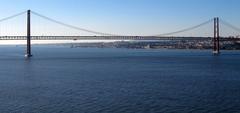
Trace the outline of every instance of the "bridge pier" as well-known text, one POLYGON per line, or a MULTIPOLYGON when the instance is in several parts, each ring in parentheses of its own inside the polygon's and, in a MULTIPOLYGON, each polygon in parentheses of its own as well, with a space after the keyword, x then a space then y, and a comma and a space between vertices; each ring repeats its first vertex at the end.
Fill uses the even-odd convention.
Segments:
POLYGON ((29 57, 27 58, 32 57, 31 50, 31 12, 29 9, 27 12, 27 54, 26 52, 25 57, 29 57))
POLYGON ((214 31, 213 46, 213 54, 215 55, 219 55, 220 53, 220 43, 219 28, 219 18, 217 17, 215 18, 214 19, 214 31))

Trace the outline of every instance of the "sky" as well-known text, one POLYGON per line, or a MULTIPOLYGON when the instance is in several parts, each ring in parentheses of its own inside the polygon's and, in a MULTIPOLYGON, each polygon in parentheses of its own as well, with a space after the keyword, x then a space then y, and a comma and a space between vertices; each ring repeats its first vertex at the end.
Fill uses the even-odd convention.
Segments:
POLYGON ((228 21, 236 26, 240 26, 240 10, 239 3, 240 5, 240 0, 0 0, 0 19, 29 9, 33 11, 63 22, 69 24, 88 29, 96 31, 110 33, 114 34, 137 35, 145 35, 160 34, 168 32, 174 31, 195 25, 201 23, 210 19, 214 17, 219 17, 224 20, 228 21))

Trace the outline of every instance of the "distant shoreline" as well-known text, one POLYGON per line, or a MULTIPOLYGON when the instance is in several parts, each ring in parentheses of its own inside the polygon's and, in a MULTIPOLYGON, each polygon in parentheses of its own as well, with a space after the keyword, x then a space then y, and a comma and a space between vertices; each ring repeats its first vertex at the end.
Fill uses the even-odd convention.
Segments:
MULTIPOLYGON (((119 48, 138 49, 199 49, 203 50, 205 49, 207 50, 212 49, 212 42, 210 41, 156 41, 152 40, 146 41, 148 40, 143 41, 139 41, 119 40, 81 40, 77 41, 71 40, 39 40, 33 40, 32 43, 32 45, 59 45, 68 46, 71 48, 119 48)), ((240 43, 238 42, 222 42, 221 45, 221 50, 240 50, 240 43)), ((6 43, 5 44, 3 40, 0 40, 0 46, 24 46, 26 45, 26 41, 24 40, 18 41, 20 40, 4 41, 9 43, 6 43)))

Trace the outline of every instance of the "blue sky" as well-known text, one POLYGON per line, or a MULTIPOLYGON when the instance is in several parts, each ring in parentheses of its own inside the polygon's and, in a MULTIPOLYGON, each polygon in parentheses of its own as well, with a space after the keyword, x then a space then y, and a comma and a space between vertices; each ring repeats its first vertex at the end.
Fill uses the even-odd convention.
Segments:
POLYGON ((84 28, 91 29, 96 31, 113 33, 120 34, 136 35, 138 34, 142 35, 159 34, 167 32, 173 31, 194 25, 198 24, 216 16, 228 21, 237 26, 240 26, 240 6, 240 0, 0 0, 1 7, 0 8, 0 18, 4 17, 20 12, 30 9, 34 11, 52 18, 56 19, 60 21, 84 28))

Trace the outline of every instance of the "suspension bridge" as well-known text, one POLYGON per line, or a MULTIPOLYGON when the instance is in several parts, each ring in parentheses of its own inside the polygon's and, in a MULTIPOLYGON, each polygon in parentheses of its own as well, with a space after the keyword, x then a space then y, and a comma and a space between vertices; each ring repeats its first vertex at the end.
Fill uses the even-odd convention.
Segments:
POLYGON ((4 18, 0 20, 0 40, 25 40, 27 41, 26 57, 32 57, 31 50, 31 40, 156 40, 179 41, 211 41, 213 50, 213 54, 216 55, 220 54, 220 43, 226 41, 233 41, 235 42, 240 41, 239 33, 240 35, 240 28, 237 27, 217 17, 214 18, 197 25, 184 29, 172 32, 160 34, 151 35, 147 36, 133 36, 117 34, 106 33, 87 29, 82 28, 65 23, 48 17, 33 11, 29 10, 4 18), (44 30, 36 30, 37 33, 32 33, 32 15, 48 22, 53 23, 58 26, 65 29, 70 29, 75 31, 75 33, 71 33, 66 30, 57 30, 46 26, 48 25, 41 25, 43 26, 36 25, 47 31, 44 32, 44 35, 38 32, 44 30), (20 28, 16 28, 17 25, 13 25, 12 30, 6 30, 9 25, 2 27, 2 23, 18 17, 23 15, 26 21, 22 22, 27 26, 20 28), (210 31, 210 35, 204 35, 204 33, 197 36, 193 36, 181 35, 181 33, 188 33, 196 29, 198 29, 211 23, 211 30, 207 30, 210 31), (224 36, 220 36, 220 24, 229 28, 232 31, 224 36), (58 33, 52 33, 51 35, 45 34, 52 31, 59 31, 63 33, 69 33, 70 35, 65 34, 60 36, 58 33), (78 33, 85 32, 92 35, 83 35, 78 33), (22 33, 18 34, 13 33, 17 31, 22 33), (14 30, 19 29, 21 30, 14 30))

